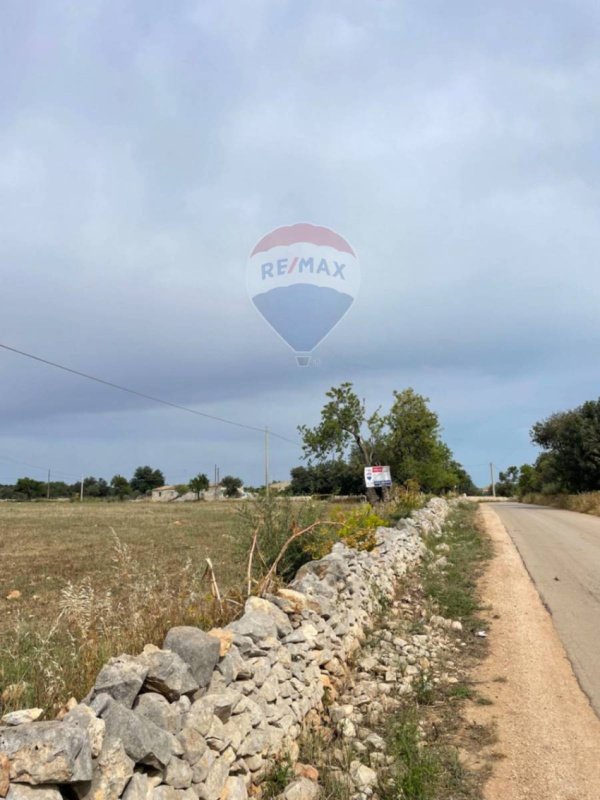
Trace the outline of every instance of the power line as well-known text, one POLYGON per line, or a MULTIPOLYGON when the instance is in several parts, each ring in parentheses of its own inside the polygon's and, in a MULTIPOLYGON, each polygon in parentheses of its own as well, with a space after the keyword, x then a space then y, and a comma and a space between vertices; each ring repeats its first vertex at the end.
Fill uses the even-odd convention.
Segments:
MULTIPOLYGON (((0 348, 13 353, 43 364, 109 387, 172 408, 226 424, 264 434, 265 428, 249 425, 207 413, 144 393, 139 391, 69 367, 64 365, 27 352, 5 344, 0 343, 0 348)), ((271 432, 272 436, 293 444, 300 444, 299 441, 290 439, 280 434, 271 432)))
MULTIPOLYGON (((2 455, 0 455, 0 460, 10 462, 15 464, 29 467, 29 468, 41 470, 47 473, 48 467, 34 464, 2 455)), ((79 475, 52 468, 52 473, 56 473, 65 476, 70 477, 74 477, 79 478, 79 475)))

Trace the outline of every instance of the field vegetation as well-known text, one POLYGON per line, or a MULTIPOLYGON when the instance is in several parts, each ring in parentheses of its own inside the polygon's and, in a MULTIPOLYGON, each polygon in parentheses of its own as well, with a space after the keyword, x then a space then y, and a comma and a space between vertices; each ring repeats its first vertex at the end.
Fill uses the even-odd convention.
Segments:
POLYGON ((4 503, 0 507, 0 711, 32 705, 54 710, 72 694, 81 698, 89 689, 99 668, 109 656, 124 652, 136 652, 149 642, 160 644, 168 628, 177 624, 196 624, 209 628, 237 614, 236 596, 241 593, 243 570, 241 554, 234 543, 239 503, 201 503, 179 504, 93 502, 89 503, 4 503), (231 598, 218 605, 212 591, 205 558, 211 559, 218 585, 231 598))

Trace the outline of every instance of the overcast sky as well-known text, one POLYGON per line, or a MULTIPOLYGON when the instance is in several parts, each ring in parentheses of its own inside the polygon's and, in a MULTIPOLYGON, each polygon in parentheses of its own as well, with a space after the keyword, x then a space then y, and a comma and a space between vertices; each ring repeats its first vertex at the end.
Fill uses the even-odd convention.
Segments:
MULTIPOLYGON (((455 455, 482 485, 491 460, 500 468, 534 459, 528 428, 550 413, 598 396, 599 346, 600 6, 591 0, 506 0, 501 3, 430 0, 350 2, 267 0, 206 1, 4 0, 0 13, 0 255, 2 267, 0 342, 172 401, 295 437, 297 424, 316 422, 325 390, 349 379, 372 408, 390 402, 392 390, 410 386, 429 397, 455 455), (353 309, 316 351, 313 367, 298 369, 292 352, 258 315, 246 292, 245 269, 250 251, 263 234, 278 226, 305 220, 331 227, 351 241, 361 263, 362 285, 353 309)), ((200 471, 238 474, 251 484, 262 481, 262 436, 158 406, 0 351, 0 482, 45 474, 15 461, 53 469, 56 476, 131 474, 136 465, 149 463, 177 483, 200 471)), ((298 446, 274 440, 271 476, 283 480, 301 456, 298 446)))

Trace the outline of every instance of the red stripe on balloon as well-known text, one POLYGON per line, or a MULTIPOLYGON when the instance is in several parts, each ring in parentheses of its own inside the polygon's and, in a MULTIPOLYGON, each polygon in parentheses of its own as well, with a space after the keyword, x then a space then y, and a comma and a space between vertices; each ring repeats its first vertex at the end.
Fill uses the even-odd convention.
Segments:
POLYGON ((341 252, 346 252, 355 257, 353 249, 342 236, 325 227, 313 225, 309 223, 300 223, 278 228, 263 237, 254 248, 251 255, 267 251, 274 247, 294 244, 302 242, 322 246, 330 246, 341 252))

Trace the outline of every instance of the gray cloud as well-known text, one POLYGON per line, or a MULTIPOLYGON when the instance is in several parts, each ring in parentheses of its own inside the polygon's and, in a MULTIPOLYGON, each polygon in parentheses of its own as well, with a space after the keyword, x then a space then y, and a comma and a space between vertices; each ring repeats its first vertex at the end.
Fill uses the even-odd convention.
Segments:
MULTIPOLYGON (((179 4, 39 2, 6 4, 0 54, 0 212, 4 220, 0 254, 3 271, 1 340, 154 395, 261 426, 267 423, 293 437, 297 423, 316 420, 322 393, 333 383, 349 378, 376 404, 407 384, 428 395, 440 413, 450 445, 482 483, 490 459, 504 465, 533 457, 527 433, 531 423, 549 412, 595 395, 600 280, 594 267, 598 249, 599 8, 591 2, 507 3, 493 7, 467 2, 426 4, 310 2, 184 2, 179 4), (244 269, 247 255, 259 237, 274 226, 304 219, 328 225, 349 237, 360 257, 364 282, 355 307, 317 351, 319 367, 297 370, 291 352, 259 318, 245 294, 244 269)), ((256 438, 184 416, 5 354, 0 356, 2 456, 107 475, 130 470, 143 460, 162 465, 173 481, 221 459, 252 482, 262 479, 256 438)), ((275 448, 275 472, 282 478, 299 453, 283 442, 275 448)), ((24 471, 4 461, 0 470, 5 479, 24 471)))

